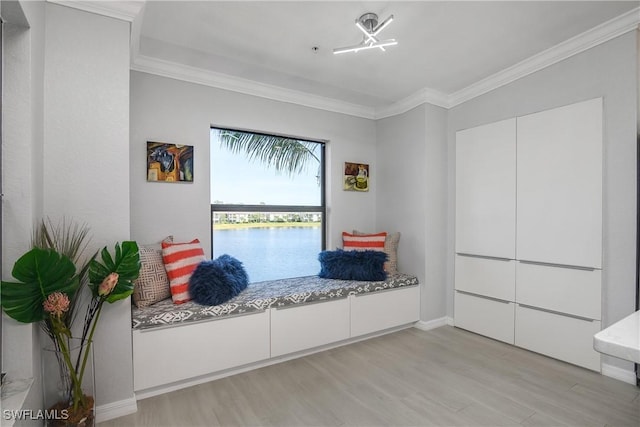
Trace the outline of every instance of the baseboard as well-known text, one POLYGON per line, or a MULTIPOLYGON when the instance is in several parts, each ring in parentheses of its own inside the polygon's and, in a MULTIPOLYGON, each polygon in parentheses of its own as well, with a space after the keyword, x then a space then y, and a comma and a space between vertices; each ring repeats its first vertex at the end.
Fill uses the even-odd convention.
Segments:
POLYGON ((636 375, 634 371, 626 370, 612 365, 604 364, 603 362, 601 373, 605 376, 627 383, 634 385, 636 385, 636 375))
POLYGON ((414 326, 415 328, 426 331, 434 329, 443 326, 448 325, 453 326, 453 319, 447 316, 440 318, 428 321, 423 321, 421 320, 415 323, 414 326))
POLYGON ((96 406, 96 422, 99 423, 137 412, 137 402, 135 396, 131 397, 131 398, 123 400, 102 405, 96 406))

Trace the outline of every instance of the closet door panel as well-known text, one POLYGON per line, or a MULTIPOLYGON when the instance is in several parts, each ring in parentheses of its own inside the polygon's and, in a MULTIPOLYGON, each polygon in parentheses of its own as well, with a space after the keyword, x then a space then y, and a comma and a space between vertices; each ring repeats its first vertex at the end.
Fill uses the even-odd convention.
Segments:
POLYGON ((601 270, 591 270, 568 268, 549 265, 538 265, 519 262, 517 266, 517 302, 527 305, 591 319, 601 320, 601 270))
POLYGON ((515 202, 516 152, 515 135, 515 119, 507 120, 457 132, 456 141, 456 252, 504 258, 515 259, 515 202))
POLYGON ((593 349, 593 335, 600 331, 601 321, 575 318, 520 305, 516 305, 515 345, 542 354, 596 371, 600 371, 600 354, 593 349))
POLYGON ((514 345, 514 327, 515 303, 511 302, 488 298, 456 291, 454 303, 455 307, 455 326, 464 329, 501 341, 514 345))
POLYGON ((601 268, 602 220, 602 98, 583 102, 517 118, 517 259, 524 260, 578 266, 601 268))
POLYGON ((455 261, 455 289, 470 293, 477 294, 508 301, 515 301, 515 291, 516 261, 512 260, 495 259, 478 257, 457 255, 455 261))

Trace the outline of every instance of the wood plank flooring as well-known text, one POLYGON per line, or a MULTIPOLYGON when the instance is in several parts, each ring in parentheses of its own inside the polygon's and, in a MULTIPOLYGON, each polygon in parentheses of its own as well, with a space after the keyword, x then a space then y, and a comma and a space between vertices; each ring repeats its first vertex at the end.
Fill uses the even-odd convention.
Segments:
POLYGON ((581 368, 451 327, 447 326, 424 332, 413 328, 214 381, 204 384, 139 401, 137 413, 99 424, 99 427, 132 426, 483 426, 640 426, 640 388, 601 375, 581 368))

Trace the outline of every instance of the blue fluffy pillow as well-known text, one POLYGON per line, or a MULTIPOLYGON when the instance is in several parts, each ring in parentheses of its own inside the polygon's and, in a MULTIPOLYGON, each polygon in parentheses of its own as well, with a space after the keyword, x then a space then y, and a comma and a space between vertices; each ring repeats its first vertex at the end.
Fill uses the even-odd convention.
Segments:
POLYGON ((338 250, 334 251, 324 251, 319 254, 319 260, 321 264, 321 270, 318 277, 323 278, 364 281, 382 281, 386 279, 387 275, 384 269, 384 264, 387 259, 387 255, 385 252, 368 250, 362 251, 351 251, 338 250))
POLYGON ((248 276, 243 266, 242 262, 230 256, 225 254, 214 260, 203 261, 195 269, 189 281, 189 292, 193 300, 198 303, 204 305, 219 305, 235 297, 247 287, 249 281, 248 276))

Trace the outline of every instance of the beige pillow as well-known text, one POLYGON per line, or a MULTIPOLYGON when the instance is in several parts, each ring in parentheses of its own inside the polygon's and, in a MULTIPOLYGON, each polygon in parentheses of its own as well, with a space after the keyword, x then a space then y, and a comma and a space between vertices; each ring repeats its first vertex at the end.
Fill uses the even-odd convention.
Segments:
MULTIPOLYGON (((169 282, 163 261, 161 248, 153 245, 139 247, 141 267, 139 276, 134 282, 134 291, 132 298, 135 305, 140 308, 149 306, 155 303, 171 297, 169 282)), ((173 237, 169 236, 164 241, 173 242, 173 237)))
MULTIPOLYGON (((397 264, 398 260, 397 253, 400 237, 400 231, 395 233, 387 233, 384 244, 384 251, 388 256, 388 260, 385 264, 384 269, 389 274, 394 274, 398 272, 397 268, 397 264)), ((364 233, 357 230, 353 230, 353 235, 358 235, 371 234, 369 233, 364 233)))

